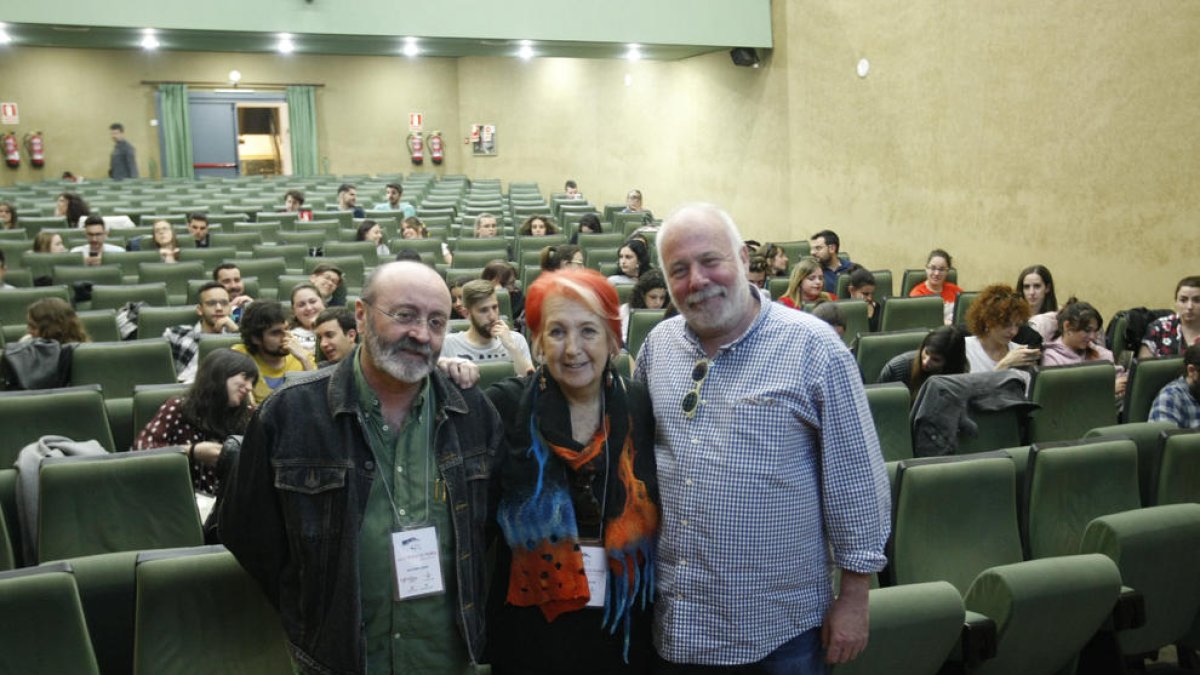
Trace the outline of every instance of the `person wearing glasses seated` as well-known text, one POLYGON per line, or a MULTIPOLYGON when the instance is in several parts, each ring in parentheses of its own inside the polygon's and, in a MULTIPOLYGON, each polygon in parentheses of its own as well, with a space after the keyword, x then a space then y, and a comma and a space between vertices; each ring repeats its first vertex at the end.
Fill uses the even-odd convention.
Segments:
POLYGON ((612 364, 621 347, 617 292, 595 270, 571 269, 540 275, 530 287, 526 307, 530 335, 541 365, 533 374, 496 383, 486 391, 505 424, 498 521, 502 532, 488 610, 490 660, 494 675, 522 673, 648 673, 654 660, 651 633, 654 593, 654 549, 659 520, 655 464, 653 414, 645 387, 622 377, 612 364))
POLYGON ((952 322, 954 313, 954 305, 958 296, 962 292, 962 288, 947 280, 948 273, 952 266, 952 260, 950 254, 941 249, 935 249, 928 255, 925 267, 926 279, 913 287, 909 294, 910 297, 940 295, 944 303, 944 323, 948 325, 952 322))
POLYGON ((196 313, 200 319, 193 325, 186 324, 168 327, 163 334, 171 349, 178 382, 192 383, 196 377, 198 362, 198 347, 201 334, 222 334, 237 333, 240 327, 231 317, 231 304, 228 291, 219 283, 212 281, 204 284, 199 290, 196 313))
POLYGON ((565 244, 554 246, 547 246, 542 249, 539 260, 540 266, 543 272, 550 272, 565 268, 570 269, 578 269, 585 266, 584 254, 579 246, 574 244, 565 244))
MULTIPOLYGON (((372 271, 353 310, 364 337, 359 348, 337 365, 291 383, 268 398, 249 425, 237 463, 223 489, 219 506, 220 538, 282 616, 294 661, 307 673, 363 673, 372 672, 465 673, 483 658, 488 533, 493 527, 490 510, 502 439, 500 418, 478 388, 458 389, 435 366, 449 322, 451 295, 435 270, 415 262, 390 262, 372 271)), ((261 300, 248 308, 246 322, 253 318, 261 300)))
POLYGON ((820 319, 767 300, 746 280, 748 255, 730 214, 709 204, 689 204, 667 217, 656 241, 672 299, 681 316, 661 322, 641 346, 634 377, 647 385, 656 418, 656 458, 663 517, 655 569, 657 586, 655 645, 663 661, 659 674, 708 672, 695 666, 721 666, 712 672, 825 673, 825 664, 852 661, 866 646, 869 626, 867 610, 871 575, 885 567, 891 502, 882 455, 856 362, 834 331, 820 319), (840 591, 834 599, 833 567, 840 568, 840 591))

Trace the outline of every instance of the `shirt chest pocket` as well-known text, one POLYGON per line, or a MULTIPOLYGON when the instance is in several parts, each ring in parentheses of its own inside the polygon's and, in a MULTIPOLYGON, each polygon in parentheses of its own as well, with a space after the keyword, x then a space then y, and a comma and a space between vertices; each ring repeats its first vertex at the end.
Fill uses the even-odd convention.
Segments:
POLYGON ((320 539, 330 532, 331 527, 344 512, 347 498, 346 484, 351 467, 350 463, 337 463, 290 462, 275 464, 275 487, 279 492, 289 529, 300 534, 304 540, 320 539))

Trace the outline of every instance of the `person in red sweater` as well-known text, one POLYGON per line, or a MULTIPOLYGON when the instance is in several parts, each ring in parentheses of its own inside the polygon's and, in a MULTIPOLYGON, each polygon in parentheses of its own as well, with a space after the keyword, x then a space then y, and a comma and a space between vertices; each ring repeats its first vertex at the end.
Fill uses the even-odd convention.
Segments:
POLYGON ((925 268, 926 272, 926 280, 916 285, 909 293, 910 297, 940 295, 944 303, 944 322, 948 325, 952 322, 954 311, 954 305, 958 296, 962 292, 962 288, 947 280, 947 276, 952 265, 951 255, 941 249, 934 249, 928 256, 925 268))

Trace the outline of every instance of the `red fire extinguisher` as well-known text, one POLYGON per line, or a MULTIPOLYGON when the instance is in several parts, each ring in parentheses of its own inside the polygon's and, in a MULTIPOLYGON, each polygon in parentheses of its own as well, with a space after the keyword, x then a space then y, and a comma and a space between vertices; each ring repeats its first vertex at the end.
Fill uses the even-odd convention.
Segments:
POLYGON ((35 168, 42 168, 44 165, 44 145, 42 133, 38 131, 31 135, 27 133, 24 139, 25 145, 30 157, 31 166, 35 168))
POLYGON ((13 168, 19 167, 20 161, 20 155, 18 142, 14 133, 10 132, 3 136, 3 145, 5 161, 8 167, 13 168))
POLYGON ((438 165, 442 164, 444 157, 444 143, 440 131, 434 131, 430 136, 428 142, 433 164, 438 165))
POLYGON ((422 136, 418 133, 413 132, 408 135, 407 139, 407 143, 410 153, 411 160, 414 165, 422 165, 424 157, 424 142, 422 136))

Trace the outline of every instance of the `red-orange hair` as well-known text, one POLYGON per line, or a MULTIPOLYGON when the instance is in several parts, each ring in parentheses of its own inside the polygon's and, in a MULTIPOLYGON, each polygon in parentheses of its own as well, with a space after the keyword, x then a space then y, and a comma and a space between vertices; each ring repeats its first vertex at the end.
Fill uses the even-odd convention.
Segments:
POLYGON ((525 316, 530 335, 537 339, 541 336, 543 318, 542 307, 546 299, 560 295, 582 303, 605 321, 610 337, 619 348, 622 344, 618 294, 612 284, 600 273, 591 269, 563 268, 553 272, 542 272, 527 290, 525 304, 525 316))

